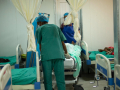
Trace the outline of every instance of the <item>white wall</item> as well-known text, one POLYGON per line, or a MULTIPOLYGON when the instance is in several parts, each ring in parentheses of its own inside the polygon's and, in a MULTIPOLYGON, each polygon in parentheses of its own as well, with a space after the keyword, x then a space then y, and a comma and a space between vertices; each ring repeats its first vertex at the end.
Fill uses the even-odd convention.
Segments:
POLYGON ((89 51, 95 51, 93 50, 103 49, 105 47, 114 46, 114 42, 113 27, 113 0, 88 0, 88 1, 83 8, 83 33, 83 37, 84 41, 86 41, 87 42, 89 47, 89 51))
MULTIPOLYGON (((13 5, 11 1, 12 0, 0 0, 0 56, 8 56, 15 55, 16 51, 15 51, 17 44, 21 44, 24 51, 24 53, 26 53, 27 41, 27 30, 26 26, 27 24, 23 17, 21 16, 13 5)), ((41 7, 40 12, 45 12, 51 14, 50 19, 50 23, 53 23, 54 25, 54 11, 53 0, 44 0, 44 1, 41 7)))
POLYGON ((60 27, 61 25, 64 21, 64 15, 67 11, 69 13, 71 11, 69 5, 66 1, 67 0, 56 0, 56 25, 60 27))
MULTIPOLYGON (((84 40, 88 43, 89 47, 89 50, 96 50, 99 48, 103 48, 107 46, 112 46, 114 45, 113 32, 113 0, 88 0, 88 1, 83 8, 83 28, 84 40)), ((23 17, 20 15, 13 5, 11 1, 12 0, 0 0, 0 56, 6 56, 15 55, 15 49, 17 45, 17 44, 21 44, 23 49, 24 49, 24 53, 26 51, 27 43, 27 31, 26 26, 27 24, 23 17)), ((53 25, 55 20, 54 11, 54 4, 53 0, 44 0, 44 1, 41 7, 40 12, 45 12, 50 14, 50 23, 53 23, 53 25)))
POLYGON ((54 9, 54 0, 43 0, 43 2, 41 6, 40 12, 42 13, 46 13, 50 14, 50 17, 49 24, 54 24, 55 22, 54 9))
POLYGON ((4 56, 15 55, 15 50, 18 43, 21 44, 25 52, 26 47, 27 37, 27 33, 26 26, 27 24, 20 14, 17 12, 12 3, 11 0, 0 0, 0 56, 4 56))

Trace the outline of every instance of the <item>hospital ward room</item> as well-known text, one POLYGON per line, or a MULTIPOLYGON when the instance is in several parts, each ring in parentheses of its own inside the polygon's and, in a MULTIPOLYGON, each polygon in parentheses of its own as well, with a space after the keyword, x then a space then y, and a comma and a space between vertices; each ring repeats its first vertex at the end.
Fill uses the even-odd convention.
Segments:
POLYGON ((120 90, 120 0, 0 0, 0 90, 120 90))

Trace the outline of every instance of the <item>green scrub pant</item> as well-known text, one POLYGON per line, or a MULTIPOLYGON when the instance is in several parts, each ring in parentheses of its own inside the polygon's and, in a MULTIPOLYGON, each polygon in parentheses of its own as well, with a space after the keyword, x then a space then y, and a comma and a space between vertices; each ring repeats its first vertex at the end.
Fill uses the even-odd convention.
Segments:
POLYGON ((52 71, 54 68, 54 71, 56 79, 58 90, 66 90, 65 83, 64 68, 64 60, 58 59, 59 60, 54 60, 42 61, 42 65, 44 77, 44 82, 45 90, 52 90, 52 71))

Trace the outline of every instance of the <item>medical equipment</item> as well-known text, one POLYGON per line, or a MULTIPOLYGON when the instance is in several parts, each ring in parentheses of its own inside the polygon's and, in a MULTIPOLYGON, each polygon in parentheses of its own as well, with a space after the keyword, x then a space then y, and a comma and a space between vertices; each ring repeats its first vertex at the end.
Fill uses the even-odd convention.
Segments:
POLYGON ((115 86, 115 90, 119 89, 120 90, 120 65, 116 64, 118 65, 115 65, 114 72, 114 80, 115 86))
MULTIPOLYGON (((101 74, 107 79, 108 83, 107 82, 107 87, 104 87, 104 90, 110 90, 110 86, 114 86, 114 77, 112 77, 111 71, 111 67, 109 59, 105 57, 105 56, 101 54, 97 54, 96 57, 95 71, 95 75, 94 84, 95 82, 95 78, 97 81, 97 86, 93 86, 93 87, 97 87, 98 86, 98 82, 100 79, 99 73, 100 74, 101 74)), ((94 82, 89 82, 92 83, 94 82)))
MULTIPOLYGON (((96 56, 95 54, 94 57, 91 58, 88 50, 88 45, 85 41, 81 41, 82 52, 81 55, 84 61, 82 62, 85 62, 88 66, 90 70, 91 69, 93 71, 95 71, 95 67, 94 66, 96 62, 96 58, 95 60, 96 56), (93 59, 93 60, 90 59, 94 58, 93 59)), ((109 58, 111 64, 114 63, 114 56, 112 54, 112 58, 109 58)), ((88 69, 88 74, 89 72, 89 71, 88 69)))
POLYGON ((15 68, 19 68, 19 64, 21 60, 21 56, 23 53, 23 49, 22 51, 21 45, 18 44, 16 48, 16 56, 2 57, 0 57, 1 58, 9 59, 10 61, 11 62, 4 63, 0 63, 0 65, 1 69, 4 65, 9 64, 10 64, 12 69, 15 68))

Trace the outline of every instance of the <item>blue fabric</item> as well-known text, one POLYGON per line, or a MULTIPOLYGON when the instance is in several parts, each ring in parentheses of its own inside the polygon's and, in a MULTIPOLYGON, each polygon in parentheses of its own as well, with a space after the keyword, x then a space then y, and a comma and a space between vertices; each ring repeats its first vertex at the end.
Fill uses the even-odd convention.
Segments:
POLYGON ((31 52, 27 52, 27 56, 26 67, 27 68, 31 67, 36 66, 36 52, 30 51, 31 52), (31 64, 31 62, 32 62, 32 63, 31 64))
POLYGON ((65 26, 64 27, 62 31, 65 36, 67 40, 66 39, 65 43, 72 43, 73 40, 75 44, 76 42, 76 40, 74 38, 74 34, 73 23, 72 26, 67 25, 65 26))
POLYGON ((49 19, 43 15, 39 16, 38 15, 37 22, 49 22, 49 19))
MULTIPOLYGON (((32 23, 34 27, 34 34, 36 37, 35 33, 36 35, 37 25, 37 17, 36 17, 33 23, 32 23)), ((37 38, 36 41, 36 48, 38 52, 39 57, 40 59, 40 53, 39 44, 37 42, 37 38)))
POLYGON ((64 16, 66 16, 70 13, 65 13, 64 16))
POLYGON ((32 23, 34 27, 34 35, 35 35, 37 27, 37 17, 36 17, 33 23, 32 23))

